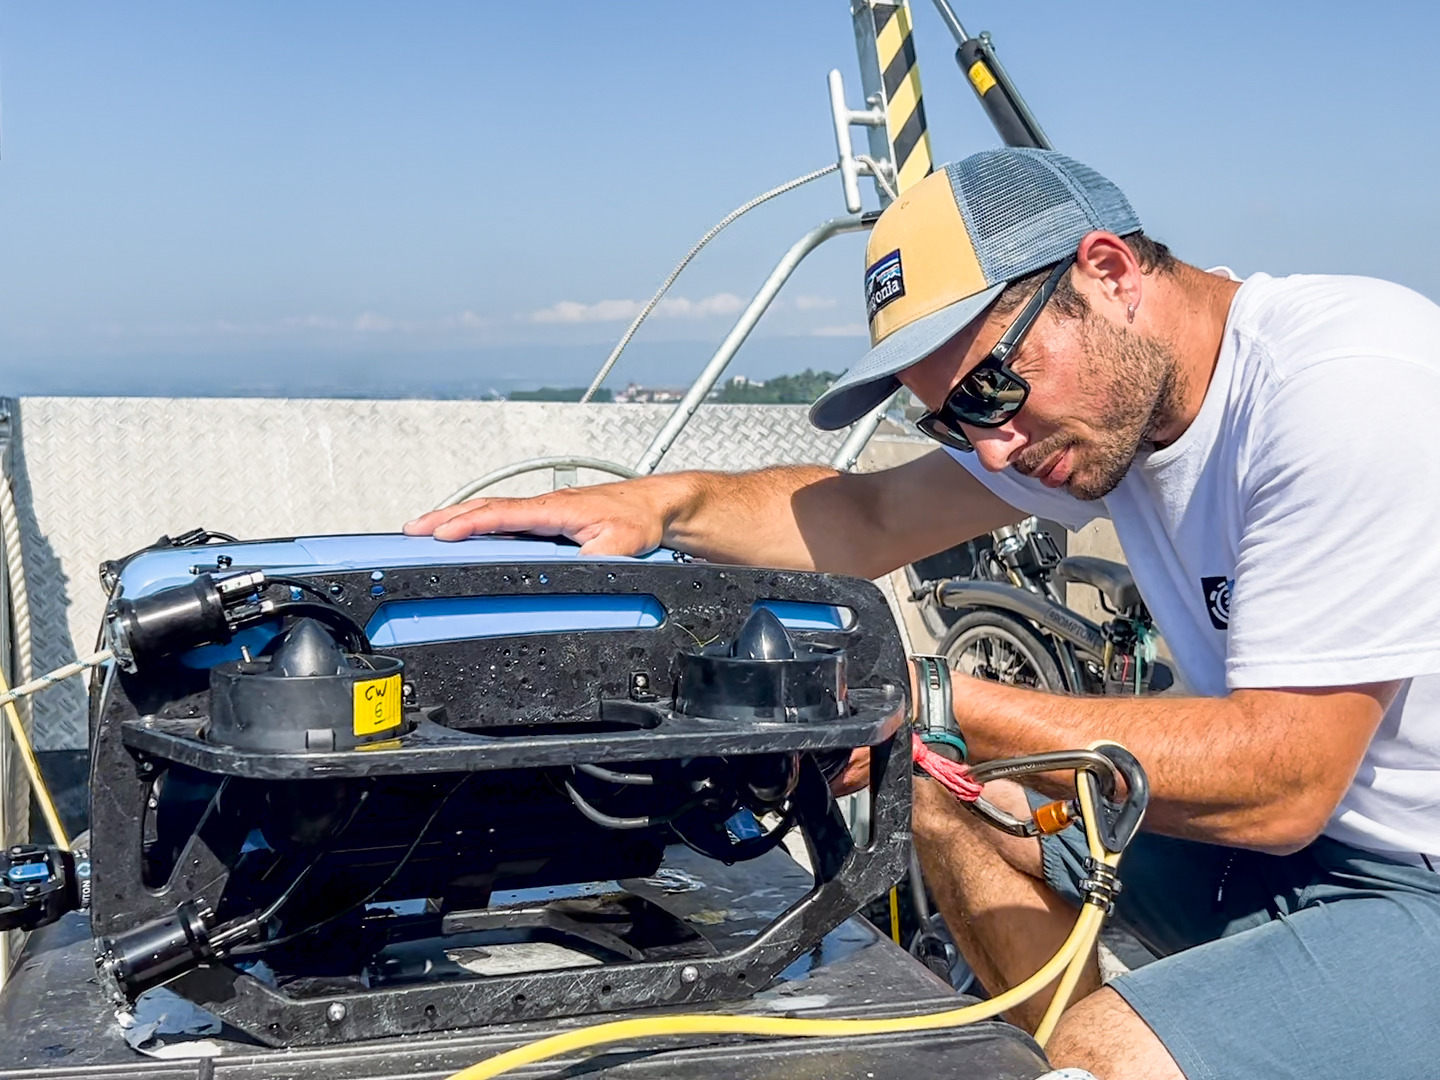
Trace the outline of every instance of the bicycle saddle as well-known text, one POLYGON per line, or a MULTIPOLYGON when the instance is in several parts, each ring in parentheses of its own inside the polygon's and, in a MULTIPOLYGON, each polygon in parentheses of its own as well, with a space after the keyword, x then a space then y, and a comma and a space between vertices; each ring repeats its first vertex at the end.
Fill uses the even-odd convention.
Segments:
POLYGON ((1096 557, 1082 556, 1073 556, 1062 559, 1056 567, 1054 572, 1057 578, 1063 581, 1089 585, 1099 590, 1113 608, 1122 613, 1133 611, 1142 607, 1143 601, 1131 573, 1127 567, 1120 563, 1096 557))

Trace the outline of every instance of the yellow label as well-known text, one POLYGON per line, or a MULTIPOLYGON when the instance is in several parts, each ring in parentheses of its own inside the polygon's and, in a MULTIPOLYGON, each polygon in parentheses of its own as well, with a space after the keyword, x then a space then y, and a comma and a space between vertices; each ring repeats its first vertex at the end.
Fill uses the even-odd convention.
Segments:
POLYGON ((983 61, 977 60, 968 70, 968 77, 978 93, 983 96, 996 85, 997 81, 983 61))
POLYGON ((353 733, 358 737, 375 734, 400 725, 402 718, 402 682, 400 674, 354 683, 353 733))
POLYGON ((358 745, 355 749, 358 751, 380 751, 400 748, 403 741, 399 738, 392 738, 358 745))

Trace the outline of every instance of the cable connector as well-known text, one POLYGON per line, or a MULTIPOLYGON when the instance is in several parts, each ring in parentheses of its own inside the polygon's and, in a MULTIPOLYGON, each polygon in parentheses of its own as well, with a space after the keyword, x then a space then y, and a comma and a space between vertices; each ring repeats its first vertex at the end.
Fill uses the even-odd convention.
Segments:
POLYGON ((1082 864, 1087 875, 1078 883, 1079 890, 1083 895, 1084 902, 1101 908, 1107 916, 1113 915, 1115 908, 1115 901, 1123 887, 1114 868, 1091 857, 1087 857, 1082 864))
POLYGON ((75 853, 60 847, 43 847, 31 844, 19 844, 0 850, 0 930, 33 930, 56 921, 67 912, 88 908, 90 895, 90 862, 85 852, 75 853))
POLYGON ((206 644, 227 644, 236 630, 264 615, 257 593, 267 580, 263 571, 245 571, 219 578, 203 573, 188 583, 163 589, 135 600, 120 598, 111 602, 106 611, 107 638, 121 667, 132 672, 154 660, 206 644))

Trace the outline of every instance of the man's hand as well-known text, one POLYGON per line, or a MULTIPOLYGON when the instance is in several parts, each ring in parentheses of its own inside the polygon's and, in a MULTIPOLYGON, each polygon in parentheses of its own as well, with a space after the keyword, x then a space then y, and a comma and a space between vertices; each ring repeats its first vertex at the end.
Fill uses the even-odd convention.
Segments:
MULTIPOLYGON (((854 794, 869 787, 871 781, 870 774, 871 756, 869 747, 860 747, 853 750, 844 770, 830 782, 831 793, 837 798, 854 794)), ((907 657, 907 670, 909 677, 909 708, 906 725, 898 737, 908 739, 917 715, 918 703, 918 679, 914 662, 907 657)), ((905 752, 909 752, 908 745, 905 752)))
POLYGON ((667 508, 656 498, 653 486, 631 482, 565 489, 531 498, 479 498, 427 513, 403 526, 407 535, 433 535, 436 539, 454 541, 481 534, 522 532, 548 536, 564 536, 580 544, 582 555, 641 555, 661 546, 668 522, 667 508))
POLYGON ((852 750, 850 758, 843 771, 830 782, 831 793, 837 798, 855 794, 870 787, 870 774, 871 756, 869 747, 861 747, 852 750))
POLYGON ((404 526, 405 533, 455 540, 482 533, 519 532, 565 536, 580 543, 585 555, 639 555, 664 545, 710 561, 829 572, 872 578, 1024 516, 998 499, 942 450, 893 468, 870 473, 843 473, 818 465, 778 466, 746 473, 690 472, 665 473, 591 487, 567 489, 527 499, 478 499, 424 515, 404 526))

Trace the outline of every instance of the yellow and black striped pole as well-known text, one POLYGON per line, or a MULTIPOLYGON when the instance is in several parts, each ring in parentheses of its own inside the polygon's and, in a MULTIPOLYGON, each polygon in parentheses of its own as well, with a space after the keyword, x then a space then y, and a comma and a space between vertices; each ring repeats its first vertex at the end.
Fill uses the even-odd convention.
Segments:
POLYGON ((872 7, 878 63, 881 70, 887 120, 887 131, 897 178, 897 189, 902 192, 930 173, 933 163, 908 3, 902 0, 894 4, 877 3, 872 7))
POLYGON ((853 0, 852 9, 864 92, 868 103, 882 107, 887 120, 883 128, 870 129, 870 156, 893 165, 896 191, 903 192, 932 171, 933 161, 914 43, 908 0, 853 0))

